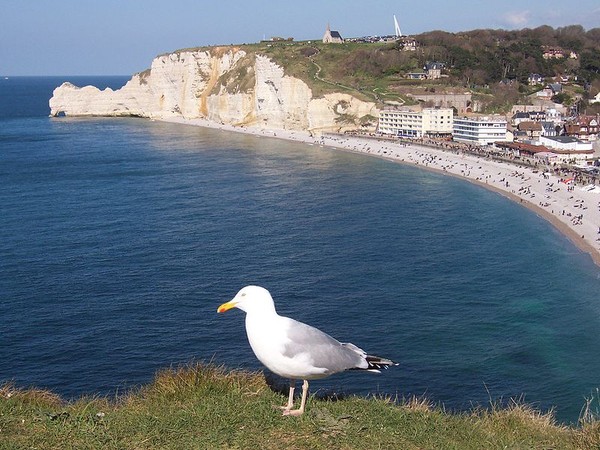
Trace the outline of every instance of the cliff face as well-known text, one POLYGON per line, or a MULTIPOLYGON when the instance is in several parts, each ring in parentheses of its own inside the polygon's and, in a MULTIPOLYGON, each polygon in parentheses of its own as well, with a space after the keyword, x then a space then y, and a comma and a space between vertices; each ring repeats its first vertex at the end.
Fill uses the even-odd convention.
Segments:
POLYGON ((266 57, 249 53, 237 48, 213 48, 201 51, 183 51, 155 58, 149 70, 133 76, 131 80, 119 90, 106 89, 102 91, 92 86, 80 88, 68 83, 56 88, 50 101, 51 115, 84 116, 137 116, 158 119, 173 117, 181 117, 189 119, 204 118, 214 122, 267 128, 321 131, 339 131, 347 129, 368 128, 374 126, 372 118, 379 115, 374 103, 363 102, 347 94, 329 94, 319 98, 313 98, 310 88, 302 80, 285 75, 282 68, 266 57))

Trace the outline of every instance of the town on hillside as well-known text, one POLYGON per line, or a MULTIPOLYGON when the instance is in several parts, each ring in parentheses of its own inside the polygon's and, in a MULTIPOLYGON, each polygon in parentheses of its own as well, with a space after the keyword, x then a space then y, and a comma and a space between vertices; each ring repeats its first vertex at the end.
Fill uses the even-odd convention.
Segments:
MULTIPOLYGON (((382 76, 394 77, 396 91, 413 100, 411 104, 402 99, 391 100, 379 91, 380 114, 376 121, 376 134, 382 137, 445 142, 449 141, 490 150, 535 158, 548 163, 571 163, 598 172, 600 159, 600 28, 587 32, 577 25, 554 30, 550 26, 518 32, 482 30, 456 34, 436 31, 416 36, 402 34, 397 18, 393 16, 394 34, 344 39, 343 33, 327 24, 322 40, 325 45, 356 44, 386 44, 396 51, 377 58, 363 51, 363 56, 373 58, 373 65, 380 65, 382 76), (488 98, 492 96, 506 103, 496 111, 488 98), (421 62, 422 66, 414 67, 414 61, 421 62)), ((362 132, 373 133, 373 127, 363 126, 362 132)), ((360 65, 357 70, 369 70, 360 65)))

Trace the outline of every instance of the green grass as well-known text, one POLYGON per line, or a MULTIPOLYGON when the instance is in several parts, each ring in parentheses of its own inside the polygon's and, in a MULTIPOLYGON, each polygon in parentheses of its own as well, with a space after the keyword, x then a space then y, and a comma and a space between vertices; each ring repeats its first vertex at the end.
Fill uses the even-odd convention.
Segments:
POLYGON ((370 449, 383 448, 428 449, 534 448, 581 449, 600 448, 600 425, 595 421, 579 427, 558 426, 551 415, 540 413, 524 405, 514 404, 509 407, 452 414, 419 399, 397 402, 386 399, 368 399, 353 397, 335 401, 310 398, 307 411, 303 417, 283 417, 278 407, 286 401, 285 395, 270 390, 262 374, 226 370, 212 366, 194 365, 189 367, 164 371, 158 374, 153 383, 125 396, 113 399, 99 398, 83 398, 74 402, 65 402, 49 392, 33 390, 19 390, 10 385, 0 387, 0 449, 40 448, 45 449, 162 449, 205 448, 245 449, 250 448, 273 449, 287 448, 298 449, 370 449))

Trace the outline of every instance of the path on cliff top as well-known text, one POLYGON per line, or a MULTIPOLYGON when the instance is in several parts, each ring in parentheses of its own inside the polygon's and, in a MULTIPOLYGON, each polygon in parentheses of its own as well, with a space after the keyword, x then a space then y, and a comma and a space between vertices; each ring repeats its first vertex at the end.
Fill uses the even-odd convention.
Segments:
MULTIPOLYGON (((347 90, 354 91, 367 95, 372 96, 376 102, 382 103, 386 102, 380 98, 380 95, 386 95, 386 93, 377 94, 379 93, 375 92, 380 88, 374 88, 372 92, 365 92, 359 89, 336 82, 330 81, 323 78, 320 75, 322 68, 313 58, 314 56, 319 54, 321 50, 316 47, 312 47, 315 51, 315 53, 307 57, 311 62, 317 69, 314 76, 315 79, 322 82, 339 88, 339 87, 343 88, 347 90)), ((406 102, 402 99, 400 99, 400 105, 402 105, 406 102)))

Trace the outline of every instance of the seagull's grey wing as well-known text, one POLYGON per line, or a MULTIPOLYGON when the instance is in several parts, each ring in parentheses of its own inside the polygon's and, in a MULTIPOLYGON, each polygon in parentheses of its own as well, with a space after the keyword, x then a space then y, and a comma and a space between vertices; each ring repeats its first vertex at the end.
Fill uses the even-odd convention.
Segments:
POLYGON ((292 358, 302 355, 307 356, 315 367, 326 369, 326 375, 351 369, 367 369, 366 353, 357 347, 351 344, 343 344, 332 337, 316 328, 294 320, 287 318, 287 323, 288 327, 287 336, 289 340, 284 349, 284 356, 292 358))

